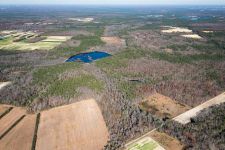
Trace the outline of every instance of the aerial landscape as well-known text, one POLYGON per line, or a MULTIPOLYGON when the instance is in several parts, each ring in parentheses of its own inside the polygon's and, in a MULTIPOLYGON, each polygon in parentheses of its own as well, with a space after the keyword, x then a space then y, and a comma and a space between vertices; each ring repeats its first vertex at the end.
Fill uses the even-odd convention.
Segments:
POLYGON ((144 5, 140 4, 124 5, 97 5, 53 4, 33 4, 15 3, 0 3, 0 150, 193 150, 225 150, 225 3, 191 5, 144 5))

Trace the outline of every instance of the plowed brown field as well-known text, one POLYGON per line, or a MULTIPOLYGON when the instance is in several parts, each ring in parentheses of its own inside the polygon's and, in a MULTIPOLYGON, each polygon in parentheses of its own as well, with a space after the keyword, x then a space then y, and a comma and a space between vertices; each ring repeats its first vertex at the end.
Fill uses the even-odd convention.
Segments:
POLYGON ((10 107, 4 105, 0 105, 0 116, 5 113, 9 108, 10 110, 10 107))
POLYGON ((36 120, 36 115, 28 115, 24 118, 8 133, 0 140, 0 150, 31 150, 33 137, 34 133, 35 124, 36 120))
POLYGON ((79 102, 73 104, 52 109, 41 113, 40 121, 37 138, 36 150, 46 150, 44 149, 55 150, 101 150, 107 142, 108 138, 108 132, 103 118, 100 110, 97 104, 94 100, 87 100, 79 102))
POLYGON ((20 108, 14 108, 0 120, 0 137, 12 126, 15 122, 23 116, 26 112, 24 109, 20 108))

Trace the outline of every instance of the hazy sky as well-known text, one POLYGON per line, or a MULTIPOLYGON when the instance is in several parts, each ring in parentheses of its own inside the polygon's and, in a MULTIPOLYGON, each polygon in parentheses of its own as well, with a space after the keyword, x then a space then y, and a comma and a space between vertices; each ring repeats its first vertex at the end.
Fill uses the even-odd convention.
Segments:
POLYGON ((176 4, 180 5, 181 4, 199 4, 203 5, 212 4, 225 4, 225 0, 0 0, 0 4, 176 4))

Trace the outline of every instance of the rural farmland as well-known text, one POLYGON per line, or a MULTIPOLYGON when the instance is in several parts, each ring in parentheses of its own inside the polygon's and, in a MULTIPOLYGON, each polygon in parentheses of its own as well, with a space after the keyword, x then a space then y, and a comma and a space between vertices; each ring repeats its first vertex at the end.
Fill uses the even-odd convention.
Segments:
POLYGON ((37 136, 37 143, 36 150, 49 149, 59 149, 57 150, 66 149, 78 149, 82 150, 93 149, 102 149, 107 142, 108 138, 108 132, 104 120, 98 107, 94 100, 87 100, 75 103, 67 106, 63 106, 59 108, 55 108, 41 113, 40 123, 37 136))
POLYGON ((39 150, 46 149, 73 149, 77 148, 81 150, 92 149, 102 149, 107 142, 108 138, 108 131, 100 110, 95 100, 91 99, 90 100, 86 100, 72 104, 55 108, 50 110, 44 111, 39 114, 28 114, 21 108, 1 105, 0 109, 2 113, 7 112, 3 117, 2 115, 0 122, 1 126, 0 131, 0 148, 10 150, 21 149, 26 150, 35 149, 39 150), (7 109, 10 109, 9 113, 7 109))
POLYGON ((107 6, 103 5, 35 5, 1 5, 3 0, 0 3, 0 150, 117 150, 206 150, 210 149, 221 150, 225 149, 224 120, 225 103, 224 99, 225 85, 225 11, 223 5, 159 5, 111 5, 107 6))

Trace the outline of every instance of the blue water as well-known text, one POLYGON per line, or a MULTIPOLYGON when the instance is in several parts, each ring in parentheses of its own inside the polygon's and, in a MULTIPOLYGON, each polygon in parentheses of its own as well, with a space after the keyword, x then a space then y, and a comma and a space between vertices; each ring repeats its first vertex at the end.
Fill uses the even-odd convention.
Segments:
POLYGON ((96 51, 92 52, 86 53, 81 53, 70 57, 70 58, 65 61, 68 62, 79 62, 90 63, 94 61, 95 60, 96 60, 107 57, 111 56, 110 54, 103 52, 96 51))

